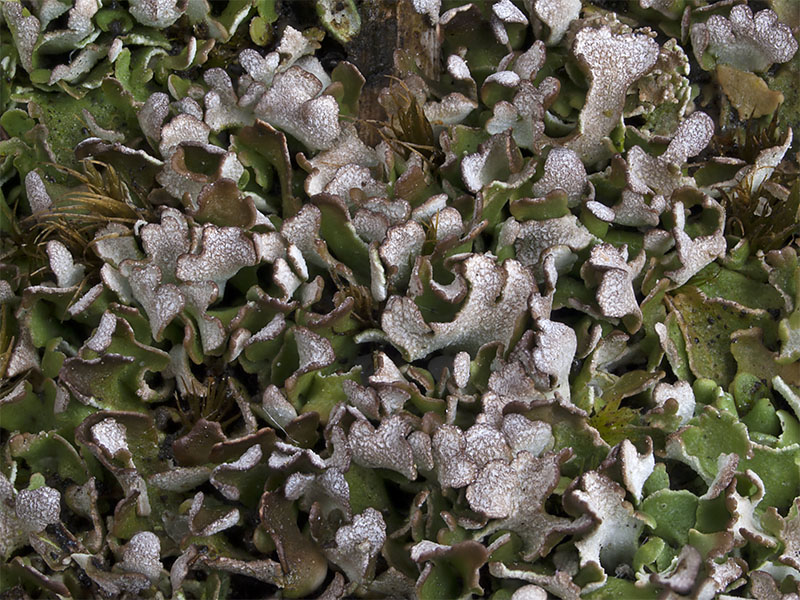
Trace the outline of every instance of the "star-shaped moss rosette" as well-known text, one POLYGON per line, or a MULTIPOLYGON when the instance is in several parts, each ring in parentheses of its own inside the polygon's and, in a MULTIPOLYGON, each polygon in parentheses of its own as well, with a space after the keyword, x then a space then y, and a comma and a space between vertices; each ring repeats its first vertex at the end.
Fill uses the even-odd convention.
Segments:
POLYGON ((800 17, 792 0, 721 2, 702 0, 409 0, 380 2, 257 0, 0 0, 0 555, 0 594, 3 598, 386 597, 453 598, 791 598, 800 595, 800 166, 793 132, 800 124, 797 78, 800 17))

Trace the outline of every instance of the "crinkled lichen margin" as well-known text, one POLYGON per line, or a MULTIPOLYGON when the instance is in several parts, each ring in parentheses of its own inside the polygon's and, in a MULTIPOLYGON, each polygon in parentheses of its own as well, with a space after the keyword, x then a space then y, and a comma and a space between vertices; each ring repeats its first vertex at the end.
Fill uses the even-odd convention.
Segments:
POLYGON ((387 597, 452 598, 796 598, 800 592, 800 168, 797 159, 799 22, 791 0, 761 2, 549 0, 355 2, 266 0, 0 0, 0 573, 1 598, 387 597))

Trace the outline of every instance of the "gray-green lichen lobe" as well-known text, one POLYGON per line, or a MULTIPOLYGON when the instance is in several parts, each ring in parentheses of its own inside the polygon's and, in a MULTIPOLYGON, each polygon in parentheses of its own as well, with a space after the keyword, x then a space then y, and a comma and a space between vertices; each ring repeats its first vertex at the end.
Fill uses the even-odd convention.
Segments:
POLYGON ((800 385, 799 166, 792 129, 797 125, 797 21, 788 2, 524 0, 405 0, 399 3, 166 0, 0 0, 0 233, 0 595, 11 597, 460 597, 523 598, 790 597, 799 593, 800 385))

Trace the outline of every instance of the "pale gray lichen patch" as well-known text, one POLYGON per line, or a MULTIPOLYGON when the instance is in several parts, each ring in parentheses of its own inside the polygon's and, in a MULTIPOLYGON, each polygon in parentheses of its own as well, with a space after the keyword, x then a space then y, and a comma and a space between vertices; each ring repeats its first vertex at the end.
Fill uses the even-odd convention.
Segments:
POLYGON ((133 296, 141 305, 148 316, 153 337, 157 340, 161 339, 166 328, 185 306, 186 300, 177 286, 171 283, 162 285, 162 278, 160 268, 151 264, 137 264, 141 261, 127 261, 122 264, 121 273, 126 278, 133 296))
MULTIPOLYGON (((544 42, 541 40, 536 40, 527 50, 518 55, 515 53, 506 57, 513 56, 513 61, 511 65, 512 70, 524 81, 532 81, 546 61, 546 51, 544 42)), ((552 82, 553 78, 545 78, 542 83, 549 80, 552 82)), ((543 90, 540 83, 540 91, 543 90)))
POLYGON ((519 9, 509 0, 499 0, 492 5, 492 13, 499 19, 505 23, 515 23, 523 25, 527 25, 528 21, 524 13, 519 9))
POLYGON ((180 289, 185 301, 184 309, 194 318, 201 336, 203 351, 209 353, 218 349, 225 341, 225 328, 222 322, 216 317, 210 315, 206 312, 210 305, 219 298, 219 289, 213 281, 187 283, 182 285, 180 289))
POLYGON ((319 231, 321 224, 322 214, 319 208, 312 204, 305 204, 298 213, 283 222, 280 232, 285 239, 298 247, 307 261, 320 267, 329 267, 331 260, 324 241, 320 237, 319 231))
POLYGON ((147 484, 162 490, 173 492, 184 493, 190 491, 207 482, 210 475, 211 469, 205 466, 199 466, 195 467, 177 467, 165 472, 154 474, 147 479, 147 484))
POLYGON ((683 165, 689 157, 693 157, 705 149, 714 134, 715 126, 713 119, 703 112, 694 112, 680 124, 666 151, 661 156, 666 163, 674 165, 683 165))
POLYGON ((188 143, 208 144, 210 129, 207 125, 192 115, 184 114, 179 114, 168 123, 161 128, 161 138, 159 144, 159 150, 162 156, 166 159, 179 144, 188 143))
POLYGON ((496 39, 502 44, 506 45, 510 42, 507 30, 505 26, 510 25, 524 26, 528 24, 528 20, 524 13, 520 10, 509 0, 499 0, 492 5, 492 11, 490 15, 490 25, 496 39))
POLYGON ((413 8, 420 14, 426 15, 430 21, 431 24, 435 26, 439 21, 441 5, 441 0, 413 0, 413 8))
POLYGON ((167 94, 161 92, 157 92, 150 95, 138 112, 137 117, 142 132, 151 140, 156 143, 161 142, 162 130, 163 125, 169 113, 169 104, 170 100, 167 94))
POLYGON ((514 455, 524 451, 529 453, 533 456, 538 456, 551 449, 555 441, 552 432, 552 426, 545 421, 533 421, 520 414, 512 413, 504 416, 502 422, 501 429, 514 455))
POLYGON ((562 323, 543 318, 536 321, 536 346, 532 352, 533 364, 537 370, 549 378, 549 387, 567 401, 570 400, 569 374, 577 348, 577 337, 573 329, 562 323))
POLYGON ((254 110, 256 116, 300 139, 308 147, 314 149, 329 149, 340 135, 340 129, 338 119, 338 105, 333 97, 319 94, 323 91, 323 83, 314 75, 296 65, 286 71, 275 76, 270 87, 260 98, 254 110))
MULTIPOLYGON (((108 268, 118 269, 121 263, 126 259, 139 260, 143 257, 131 229, 122 224, 112 223, 97 231, 92 242, 95 251, 107 264, 108 268)), ((162 225, 164 218, 162 215, 162 225)))
POLYGON ((764 496, 765 490, 763 481, 754 471, 747 469, 744 475, 755 488, 755 493, 748 496, 742 496, 737 490, 735 485, 729 485, 725 493, 725 504, 731 518, 727 528, 733 533, 734 543, 743 544, 748 540, 768 548, 774 548, 778 545, 775 537, 764 530, 762 517, 755 511, 764 496))
POLYGON ((327 338, 320 336, 305 328, 299 327, 294 330, 294 333, 299 361, 299 371, 306 371, 312 368, 321 368, 329 365, 335 361, 336 357, 330 342, 327 338))
POLYGON ((411 430, 411 424, 407 418, 401 415, 393 415, 387 419, 383 420, 377 430, 367 420, 359 420, 351 425, 348 436, 348 443, 351 449, 353 460, 363 466, 373 468, 387 468, 398 472, 410 480, 416 479, 417 473, 414 463, 413 452, 406 438, 411 430))
POLYGON ((33 55, 35 47, 40 36, 40 21, 35 16, 23 14, 23 5, 19 2, 5 2, 2 7, 4 18, 10 29, 16 46, 18 50, 21 63, 24 69, 29 72, 33 70, 33 55))
POLYGON ((255 444, 245 451, 240 458, 235 461, 228 463, 224 463, 214 468, 209 478, 210 483, 225 497, 230 500, 238 500, 242 490, 238 487, 237 480, 237 474, 250 470, 260 463, 263 455, 261 445, 255 444))
MULTIPOLYGON (((40 361, 38 353, 32 342, 30 332, 25 331, 13 347, 13 351, 6 366, 6 377, 14 377, 27 371, 32 370, 38 370, 40 366, 40 361)), ((9 398, 14 396, 21 391, 19 386, 14 386, 9 393, 9 398)), ((24 383, 21 380, 20 384, 24 383)))
POLYGON ((635 332, 641 324, 642 314, 637 301, 633 285, 633 281, 641 271, 645 262, 645 253, 641 251, 633 261, 627 263, 628 253, 626 244, 618 249, 609 244, 604 243, 593 246, 589 260, 581 268, 581 275, 589 287, 597 284, 596 299, 602 315, 611 318, 622 318, 631 332, 635 332))
POLYGON ((54 22, 50 18, 54 13, 46 14, 47 10, 40 10, 39 15, 42 20, 42 35, 34 51, 41 54, 53 54, 87 46, 95 40, 97 36, 92 19, 101 6, 94 0, 76 0, 67 12, 66 22, 54 22))
POLYGON ((465 388, 469 382, 470 372, 470 358, 468 353, 464 352, 458 352, 454 358, 453 371, 454 382, 458 388, 465 388))
POLYGON ((353 125, 343 125, 341 133, 332 147, 319 153, 308 161, 311 171, 305 182, 306 192, 310 197, 323 192, 334 178, 339 170, 345 167, 354 165, 360 167, 371 168, 377 166, 378 160, 376 152, 361 141, 353 125))
POLYGON ((575 584, 569 570, 562 568, 556 570, 554 574, 546 573, 540 573, 530 569, 513 569, 500 562, 491 562, 490 567, 490 574, 495 577, 526 581, 542 587, 558 597, 573 600, 580 598, 581 588, 575 584))
POLYGON ((239 510, 235 508, 228 510, 213 509, 206 506, 205 499, 205 495, 201 492, 197 492, 192 500, 192 503, 187 514, 190 530, 195 536, 208 537, 231 528, 237 524, 240 520, 240 515, 239 510))
POLYGON ((362 386, 356 382, 349 380, 342 381, 343 390, 348 399, 349 403, 370 419, 377 420, 380 418, 379 409, 379 402, 377 393, 373 388, 362 386))
POLYGON ((607 25, 599 29, 583 28, 576 34, 572 52, 591 76, 591 84, 579 120, 579 135, 567 140, 565 145, 576 152, 586 164, 597 163, 609 155, 606 144, 604 140, 619 123, 624 106, 626 93, 630 85, 648 72, 657 62, 660 47, 651 37, 641 34, 614 34, 607 25))
POLYGON ((679 381, 674 384, 670 384, 662 382, 658 383, 653 390, 653 401, 657 407, 663 407, 668 400, 672 398, 678 403, 678 410, 676 414, 681 418, 681 425, 685 425, 694 415, 696 403, 694 393, 689 383, 685 381, 679 381))
POLYGON ((52 69, 48 83, 49 85, 53 85, 61 81, 72 83, 89 72, 106 54, 105 48, 94 44, 91 44, 81 49, 68 65, 64 64, 58 65, 52 69))
POLYGON ((302 281, 294 272, 284 258, 280 257, 275 260, 273 266, 273 280, 276 285, 281 288, 282 292, 281 299, 288 302, 292 297, 294 293, 300 286, 302 281))
MULTIPOLYGON (((292 473, 286 481, 284 493, 288 500, 300 500, 300 505, 305 510, 310 510, 316 504, 328 518, 335 510, 341 512, 346 518, 350 518, 352 513, 349 502, 350 498, 349 486, 342 472, 337 467, 329 466, 320 474, 315 475, 300 473, 292 473)), ((349 465, 342 465, 348 469, 349 465)))
POLYGON ((466 440, 462 431, 454 425, 446 424, 437 428, 431 439, 432 454, 439 482, 445 488, 460 488, 472 483, 478 472, 477 466, 466 454, 466 440))
MULTIPOLYGON (((487 79, 487 83, 493 77, 508 73, 509 87, 517 88, 512 102, 502 100, 493 105, 493 117, 488 120, 485 127, 490 134, 499 134, 510 129, 514 142, 520 147, 538 151, 545 141, 544 132, 544 119, 545 106, 550 104, 557 90, 551 87, 552 78, 545 79, 538 87, 529 81, 522 79, 513 71, 499 72, 487 79)), ((523 67, 521 71, 528 71, 523 67)))
POLYGON ((665 574, 659 573, 650 575, 652 580, 671 590, 680 594, 688 594, 694 589, 699 572, 703 562, 702 556, 698 550, 690 545, 683 547, 677 558, 667 571, 669 571, 665 574))
POLYGON ((422 226, 417 222, 412 220, 388 229, 385 239, 378 249, 379 254, 388 271, 388 284, 395 284, 406 281, 410 273, 414 258, 419 254, 425 241, 425 232, 422 226))
MULTIPOLYGON (((234 90, 232 81, 229 75, 222 68, 211 68, 204 73, 204 81, 210 88, 203 98, 204 110, 203 121, 215 132, 231 127, 251 125, 255 119, 253 113, 247 108, 240 105, 240 101, 234 90)), ((249 52, 261 59, 255 52, 245 50, 240 55, 240 61, 244 67, 248 61, 249 52)))
POLYGON ((165 28, 171 25, 183 14, 184 10, 179 7, 186 4, 180 0, 131 0, 130 12, 133 17, 143 25, 151 27, 161 28, 165 28))
MULTIPOLYGON (((596 471, 589 471, 580 477, 575 488, 568 492, 565 498, 565 503, 573 514, 580 512, 591 515, 595 522, 595 528, 576 543, 580 556, 581 567, 591 563, 608 568, 612 572, 617 565, 629 562, 638 546, 639 536, 644 526, 644 521, 636 515, 630 503, 624 500, 625 491, 620 485, 596 471)), ((603 580, 599 585, 605 582, 605 570, 603 580)))
POLYGON ((110 457, 115 458, 119 456, 124 457, 130 457, 127 438, 127 429, 124 424, 111 417, 109 417, 92 426, 91 431, 92 436, 100 448, 107 452, 110 457))
MULTIPOLYGON (((276 51, 263 56, 253 49, 244 49, 239 56, 239 62, 253 82, 258 86, 257 91, 263 91, 263 85, 270 85, 276 70, 280 63, 280 56, 276 51)), ((242 98, 252 96, 253 86, 251 85, 242 98)), ((226 93, 225 96, 229 99, 234 99, 231 95, 226 93)), ((250 97, 250 104, 255 100, 250 97)), ((287 32, 292 29, 287 27, 287 32)))
POLYGON ((431 473, 434 469, 435 465, 433 455, 431 437, 423 431, 412 431, 408 438, 409 444, 411 445, 415 463, 419 471, 426 474, 431 473))
POLYGON ((511 458, 511 450, 506 441, 502 432, 486 424, 476 423, 467 430, 464 435, 466 444, 465 451, 466 455, 481 469, 488 463, 495 460, 500 460, 509 461, 511 458))
POLYGON ((607 461, 614 461, 618 464, 624 486, 635 499, 637 503, 641 501, 645 483, 652 473, 655 466, 655 458, 653 453, 652 442, 648 444, 647 450, 640 454, 631 441, 626 439, 612 450, 607 461))
MULTIPOLYGON (((780 145, 764 149, 760 151, 755 160, 753 165, 749 165, 743 168, 735 175, 733 183, 742 183, 749 191, 750 195, 756 195, 760 190, 763 184, 768 181, 778 166, 784 158, 785 154, 791 146, 793 139, 793 132, 791 128, 786 131, 783 142, 780 145)), ((731 182, 725 182, 719 185, 724 186, 730 185, 731 182)))
POLYGON ((26 489, 22 490, 16 495, 15 504, 15 514, 26 530, 32 533, 40 533, 49 525, 60 523, 61 501, 61 495, 56 489, 46 486, 32 490, 26 489))
POLYGON ((447 72, 456 79, 461 80, 473 80, 467 63, 464 58, 456 54, 452 55, 448 56, 446 64, 447 72))
POLYGON ((692 238, 686 231, 686 217, 683 203, 679 201, 675 202, 672 211, 675 224, 672 230, 672 234, 675 241, 676 253, 681 264, 680 268, 664 273, 671 279, 679 285, 686 283, 690 278, 718 257, 724 255, 727 245, 724 235, 724 223, 725 213, 723 208, 714 199, 704 195, 702 202, 703 208, 716 212, 718 216, 716 230, 708 235, 702 235, 692 238))
POLYGON ((351 524, 344 525, 337 530, 335 537, 336 546, 325 552, 329 559, 342 569, 351 581, 358 583, 362 583, 374 576, 375 562, 386 540, 386 525, 380 512, 372 508, 367 508, 364 512, 355 515, 351 524))
POLYGON ((306 463, 316 469, 325 469, 327 465, 319 455, 311 450, 300 448, 296 446, 282 442, 275 443, 275 449, 270 456, 268 462, 270 468, 278 470, 288 471, 296 468, 298 464, 306 463))
POLYGON ((63 243, 56 240, 52 240, 47 243, 46 248, 50 263, 50 266, 57 279, 58 287, 67 288, 78 285, 82 281, 85 271, 85 267, 80 264, 76 265, 70 252, 63 243))
POLYGON ((525 266, 533 269, 538 278, 543 272, 543 260, 545 252, 551 249, 555 249, 555 266, 560 270, 568 270, 576 259, 574 253, 587 247, 596 239, 576 217, 572 214, 561 217, 539 221, 535 220, 526 221, 521 224, 517 237, 514 243, 518 260, 525 266))
POLYGON ((518 485, 515 471, 506 461, 497 460, 485 466, 467 489, 467 500, 473 509, 492 519, 506 518, 516 512, 515 491, 518 485))
POLYGON ((269 420, 279 427, 284 427, 295 418, 297 417, 297 412, 293 405, 287 400, 279 388, 273 385, 269 385, 265 390, 262 396, 262 401, 261 405, 269 420))
POLYGON ((197 254, 186 254, 180 257, 177 262, 176 276, 183 281, 195 282, 211 280, 217 285, 220 294, 224 294, 225 283, 242 268, 256 264, 257 259, 253 242, 241 229, 234 227, 218 227, 211 225, 207 225, 202 229, 201 240, 201 251, 197 254))
MULTIPOLYGON (((185 216, 175 209, 167 208, 161 213, 161 224, 148 224, 142 227, 139 232, 143 248, 152 261, 160 270, 166 281, 174 282, 177 262, 180 256, 190 251, 189 228, 185 216)), ((120 254, 119 258, 125 259, 120 254)))
POLYGON ((796 509, 800 508, 800 500, 796 499, 792 509, 794 512, 790 517, 783 520, 781 530, 778 536, 784 546, 784 550, 780 557, 780 561, 797 569, 800 570, 800 512, 796 509))
POLYGON ((372 177, 370 171, 367 167, 349 164, 338 169, 333 177, 326 185, 323 191, 325 193, 337 196, 344 201, 348 205, 352 204, 351 199, 351 194, 353 190, 357 190, 365 196, 371 198, 385 196, 386 192, 386 186, 372 177))
POLYGON ((769 9, 762 10, 754 15, 750 7, 745 4, 740 4, 732 8, 728 18, 718 15, 713 15, 704 23, 697 23, 691 26, 691 37, 693 49, 698 62, 706 69, 713 68, 714 63, 729 64, 740 70, 759 72, 765 71, 774 63, 781 63, 789 61, 798 49, 798 44, 789 26, 779 21, 776 13, 769 9), (712 56, 711 60, 706 59, 706 52, 712 56))
POLYGON ((564 36, 571 22, 579 17, 581 6, 581 0, 527 0, 532 5, 536 15, 541 21, 547 25, 550 31, 547 41, 547 45, 553 45, 558 43, 564 36))
POLYGON ((311 60, 316 60, 315 57, 310 56, 319 46, 313 35, 308 35, 290 26, 287 26, 275 51, 281 56, 281 67, 286 68, 303 58, 307 57, 311 60))
POLYGON ((99 324, 91 338, 86 341, 85 346, 95 352, 102 353, 108 348, 112 341, 112 337, 117 325, 117 317, 108 311, 105 311, 102 316, 99 324))
POLYGON ((25 544, 28 536, 26 529, 18 517, 14 509, 15 491, 13 484, 8 480, 4 474, 0 473, 0 535, 0 554, 5 559, 18 548, 25 544))
POLYGON ((426 323, 414 301, 408 297, 394 296, 390 298, 382 317, 382 328, 394 345, 400 348, 409 360, 421 358, 438 349, 448 347, 474 352, 483 344, 494 341, 499 341, 508 345, 525 314, 529 297, 533 290, 534 282, 528 270, 515 260, 507 260, 502 266, 498 266, 490 255, 475 255, 465 259, 461 270, 471 290, 454 321, 426 323))
POLYGON ((540 556, 546 555, 562 536, 586 528, 585 520, 574 521, 549 514, 545 509, 544 503, 558 483, 561 465, 569 456, 570 450, 563 450, 558 453, 549 453, 538 458, 526 451, 519 452, 510 464, 498 460, 488 464, 467 489, 467 500, 473 509, 497 519, 490 527, 490 531, 507 530, 515 532, 523 541, 523 556, 525 560, 534 560, 540 556))
POLYGON ((673 0, 639 0, 639 3, 642 8, 651 8, 660 12, 665 16, 669 18, 674 18, 676 10, 679 8, 679 3, 677 3, 673 0))
POLYGON ((427 102, 423 108, 425 116, 432 125, 439 126, 453 125, 462 122, 474 110, 478 108, 478 103, 474 100, 469 98, 457 92, 446 95, 440 102, 427 102))
POLYGON ((673 192, 681 187, 696 187, 694 179, 683 175, 682 168, 688 158, 699 154, 707 145, 714 133, 714 121, 703 112, 695 112, 679 125, 666 151, 661 156, 652 156, 638 146, 634 146, 628 153, 626 178, 628 184, 622 194, 620 202, 610 209, 611 214, 607 217, 601 212, 608 208, 595 201, 591 202, 590 210, 602 220, 609 220, 622 225, 635 226, 658 226, 660 214, 667 209, 673 192))
POLYGON ((0 280, 0 305, 5 304, 12 300, 14 298, 15 294, 8 281, 4 280, 0 280))
MULTIPOLYGON (((40 213, 51 207, 52 201, 40 176, 34 169, 25 176, 25 187, 28 200, 32 214, 40 213)), ((8 6, 6 3, 4 7, 8 6)))
POLYGON ((560 189, 567 193, 569 206, 574 207, 578 205, 587 186, 587 173, 583 163, 575 152, 567 148, 558 146, 553 148, 548 154, 543 166, 544 174, 533 186, 533 193, 538 197, 543 197, 552 191, 560 189))
POLYGON ((124 547, 121 561, 118 565, 126 571, 144 575, 154 584, 160 577, 163 567, 160 559, 161 549, 161 543, 157 535, 149 531, 137 532, 124 547))
POLYGON ((511 597, 511 600, 547 600, 548 596, 547 591, 543 588, 537 585, 529 584, 521 587, 514 591, 511 597))
MULTIPOLYGON (((492 136, 486 143, 480 146, 478 152, 464 157, 461 163, 461 169, 462 179, 470 192, 477 193, 485 186, 494 181, 505 181, 510 173, 516 172, 522 167, 519 152, 515 147, 509 132, 505 131, 492 136)), ((506 72, 515 77, 515 86, 520 78, 512 72, 506 72)))

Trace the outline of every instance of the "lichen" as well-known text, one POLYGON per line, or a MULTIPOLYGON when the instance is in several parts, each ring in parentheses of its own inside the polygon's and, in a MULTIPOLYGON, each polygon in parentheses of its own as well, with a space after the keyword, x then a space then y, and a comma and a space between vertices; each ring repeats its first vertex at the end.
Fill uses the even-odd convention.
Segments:
POLYGON ((284 0, 101 0, 0 0, 0 340, 0 597, 73 598, 306 597, 532 598, 793 597, 800 593, 800 287, 798 255, 800 188, 797 159, 797 21, 791 0, 761 2, 553 0, 367 2, 320 0, 307 6, 284 0))

